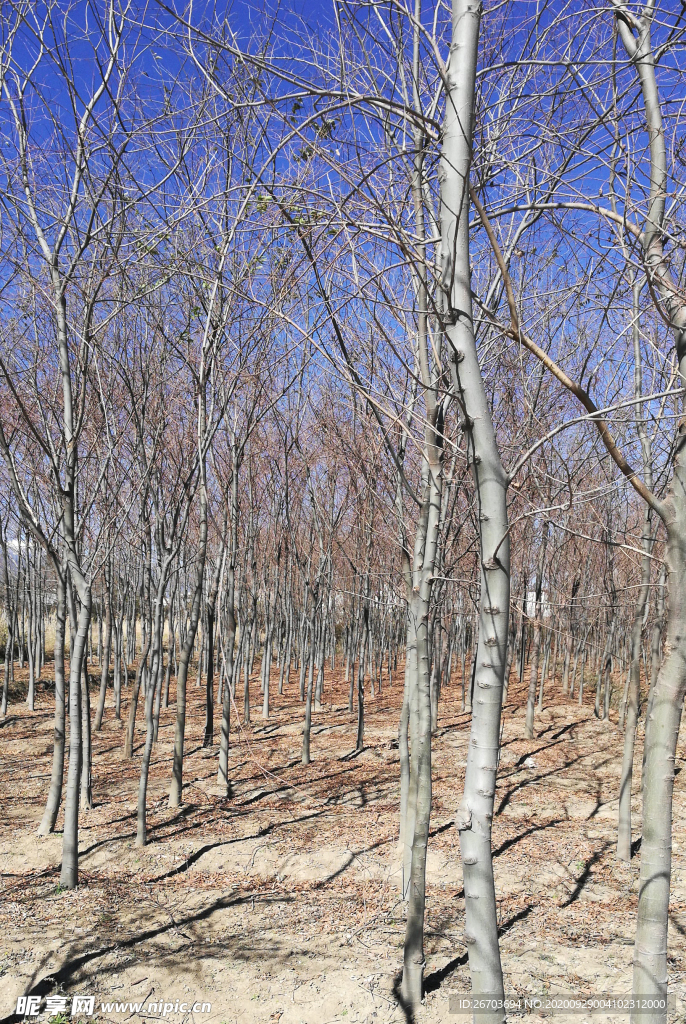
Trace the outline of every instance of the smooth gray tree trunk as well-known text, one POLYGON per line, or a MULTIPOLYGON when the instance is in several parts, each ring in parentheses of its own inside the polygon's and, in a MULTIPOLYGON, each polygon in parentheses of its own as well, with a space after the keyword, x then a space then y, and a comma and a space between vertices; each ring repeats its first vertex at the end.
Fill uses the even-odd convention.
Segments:
POLYGON ((71 651, 69 689, 69 725, 70 729, 69 760, 65 801, 65 812, 60 883, 63 888, 74 889, 78 883, 78 821, 82 750, 81 678, 90 622, 91 606, 91 589, 72 560, 68 570, 74 574, 81 604, 78 615, 77 626, 71 651))
MULTIPOLYGON (((201 468, 200 495, 200 518, 196 578, 189 626, 179 660, 179 667, 177 682, 176 714, 172 774, 168 806, 171 808, 180 806, 182 801, 184 741, 185 737, 187 680, 191 654, 193 649, 200 616, 207 546, 208 519, 205 470, 204 462, 201 468)), ((200 437, 204 437, 204 427, 199 430, 200 437)), ((202 665, 202 645, 199 658, 202 665)))
MULTIPOLYGON (((672 811, 676 750, 686 684, 686 425, 682 417, 676 431, 673 475, 665 501, 649 501, 662 519, 667 533, 665 556, 669 593, 665 654, 649 703, 644 744, 643 817, 636 936, 634 952, 633 996, 643 999, 667 999, 667 948, 671 871, 672 811)), ((650 196, 641 239, 644 262, 653 290, 658 292, 673 333, 681 381, 686 381, 686 300, 672 273, 664 248, 663 229, 667 188, 667 156, 651 35, 653 4, 647 2, 640 18, 634 18, 619 0, 615 3, 617 32, 640 82, 650 149, 650 196)), ((637 1010, 632 1011, 632 1023, 650 1019, 654 1024, 666 1024, 666 1009, 649 1015, 637 1010)))
MULTIPOLYGON (((624 743, 619 792, 617 854, 619 859, 627 861, 631 860, 631 804, 635 740, 639 709, 641 652, 641 640, 645 608, 649 593, 650 581, 651 560, 648 553, 642 558, 641 571, 641 584, 635 608, 631 639, 631 649, 628 688, 625 715, 624 743)), ((650 509, 646 506, 643 543, 650 546, 650 509)))
POLYGON ((113 631, 111 583, 109 576, 106 574, 104 589, 105 593, 105 625, 101 672, 101 682, 94 726, 96 732, 101 729, 104 711, 109 673, 109 667, 112 644, 112 635, 113 631))
POLYGON ((226 616, 226 643, 221 655, 225 661, 225 685, 222 703, 222 720, 221 724, 217 784, 225 796, 230 794, 230 781, 228 777, 228 759, 230 736, 230 722, 231 702, 234 697, 234 653, 236 633, 235 596, 235 573, 238 542, 238 464, 234 448, 233 457, 233 469, 231 487, 230 531, 228 545, 227 583, 224 604, 224 609, 226 616))
POLYGON ((530 665, 530 674, 527 701, 525 729, 525 736, 528 740, 534 737, 534 725, 535 707, 541 644, 541 619, 542 609, 541 602, 543 582, 543 577, 548 536, 548 523, 544 522, 542 530, 541 542, 539 548, 535 585, 534 615, 532 649, 530 665))
MULTIPOLYGON (((507 654, 510 591, 510 556, 506 498, 508 483, 499 455, 491 413, 480 370, 475 338, 472 305, 469 236, 469 183, 474 115, 474 96, 481 7, 475 0, 453 0, 450 62, 447 71, 447 90, 441 173, 442 270, 451 316, 446 332, 453 354, 452 370, 453 384, 465 411, 464 427, 478 502, 480 537, 480 584, 479 617, 471 727, 464 792, 456 818, 460 839, 465 897, 465 935, 474 995, 503 996, 503 979, 498 938, 498 920, 491 846, 491 831, 499 750, 502 691, 507 654)), ((504 1018, 503 1011, 496 1008, 478 1016, 481 1024, 499 1024, 504 1018)))
POLYGON ((48 835, 53 831, 61 802, 64 767, 65 737, 65 652, 66 626, 66 591, 63 573, 60 566, 55 566, 57 591, 56 596, 56 609, 54 657, 55 696, 54 744, 52 769, 50 787, 44 814, 38 831, 38 835, 48 835))
POLYGON ((81 695, 82 723, 82 746, 80 792, 80 808, 87 810, 93 807, 92 795, 92 744, 90 710, 90 683, 86 656, 84 654, 83 663, 83 673, 81 695))

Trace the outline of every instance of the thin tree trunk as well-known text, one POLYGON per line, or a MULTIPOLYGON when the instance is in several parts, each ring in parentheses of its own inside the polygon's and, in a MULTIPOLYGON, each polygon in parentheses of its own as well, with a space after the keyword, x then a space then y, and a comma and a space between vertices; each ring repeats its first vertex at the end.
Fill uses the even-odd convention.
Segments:
POLYGON ((82 717, 82 750, 80 796, 80 809, 90 810, 93 806, 92 795, 92 744, 90 714, 90 681, 88 673, 87 659, 84 655, 83 664, 83 675, 81 695, 82 717))
MULTIPOLYGON (((3 554, 3 567, 5 587, 5 596, 7 620, 7 637, 5 646, 4 661, 2 701, 0 712, 4 719, 7 713, 10 672, 13 661, 14 647, 14 624, 15 614, 9 575, 7 543, 6 534, 0 522, 0 542, 3 554)), ((64 702, 64 680, 62 680, 62 699, 64 702)))
POLYGON ((356 750, 360 751, 364 749, 364 728, 365 724, 364 715, 364 696, 365 658, 368 636, 368 609, 365 605, 363 612, 363 619, 364 623, 358 667, 357 696, 358 717, 357 725, 356 750))
POLYGON ((234 695, 234 655, 236 631, 235 596, 235 574, 238 543, 238 476, 239 464, 234 446, 233 453, 233 470, 231 484, 230 531, 228 539, 228 559, 226 592, 224 600, 224 608, 226 616, 226 643, 222 651, 222 661, 225 673, 225 685, 222 704, 222 717, 218 766, 217 786, 228 796, 232 790, 228 774, 228 758, 230 738, 230 722, 231 702, 234 695))
POLYGON ((167 581, 170 557, 166 555, 162 561, 155 600, 154 618, 149 633, 152 643, 151 669, 145 697, 146 737, 141 765, 137 809, 137 827, 136 846, 145 846, 147 842, 147 789, 151 756, 155 735, 154 707, 159 705, 159 698, 162 676, 161 665, 163 649, 164 597, 167 581))
MULTIPOLYGON (((645 608, 649 593, 651 562, 647 549, 641 563, 641 586, 636 604, 631 639, 631 656, 626 711, 623 754, 619 794, 617 855, 620 860, 631 860, 631 804, 634 752, 640 693, 640 676, 641 638, 645 608)), ((647 505, 644 521, 644 545, 649 549, 651 543, 650 530, 650 511, 647 505)))
POLYGON ((652 702, 652 696, 657 678, 662 656, 662 637, 664 625, 664 617, 666 586, 666 566, 662 567, 658 583, 655 620, 653 626, 651 641, 651 666, 650 683, 647 714, 649 715, 652 702))
POLYGON ((532 652, 526 714, 525 735, 526 739, 532 739, 534 734, 534 724, 535 706, 541 643, 541 616, 542 608, 541 601, 546 552, 548 536, 548 522, 543 523, 541 542, 539 548, 538 562, 536 574, 532 652))
POLYGON ((310 658, 306 697, 305 720, 303 731, 303 738, 301 760, 303 765, 309 765, 311 760, 310 749, 313 691, 313 683, 314 675, 313 670, 314 656, 313 643, 310 647, 309 659, 310 658))
MULTIPOLYGON (((442 229, 443 274, 452 278, 449 325, 446 332, 455 357, 451 367, 454 387, 465 410, 465 432, 479 506, 481 586, 480 590, 478 650, 476 660, 475 691, 479 696, 473 703, 470 741, 468 749, 464 794, 456 819, 460 837, 465 896, 465 927, 473 994, 503 998, 503 980, 498 940, 498 920, 491 850, 491 830, 498 759, 503 679, 507 655, 510 578, 509 535, 507 517, 507 478, 500 460, 491 413, 479 366, 473 327, 469 247, 469 180, 474 112, 474 93, 479 31, 480 7, 469 0, 453 0, 451 61, 447 73, 446 117, 443 136, 442 229)), ((495 1008, 480 1016, 480 1024, 499 1024, 505 1018, 502 1010, 495 1008)))
MULTIPOLYGON (((186 715, 186 697, 188 669, 200 616, 204 575, 204 570, 207 541, 207 502, 204 479, 201 483, 201 508, 199 545, 196 582, 189 626, 179 660, 179 669, 177 681, 176 717, 171 785, 168 804, 171 808, 181 806, 183 785, 183 761, 186 715)), ((202 661, 202 651, 199 660, 202 661)))
POLYGON ((409 744, 410 702, 413 689, 411 676, 412 666, 410 652, 416 645, 410 635, 411 621, 408 602, 406 636, 406 652, 403 699, 399 728, 400 794, 400 819, 399 842, 402 857, 401 888, 402 900, 408 899, 411 871, 411 846, 414 829, 414 814, 410 819, 409 808, 410 762, 409 744))
POLYGON ((130 704, 125 742, 124 756, 127 760, 133 756, 135 722, 137 707, 141 686, 147 663, 151 640, 150 633, 148 633, 142 650, 137 668, 130 704))
POLYGON ((70 660, 69 703, 69 724, 70 728, 69 759, 67 780, 60 885, 71 890, 78 885, 78 820, 82 749, 81 679, 91 614, 91 591, 72 556, 69 562, 69 571, 74 574, 81 602, 70 660))
POLYGON ((54 655, 55 698, 54 741, 51 781, 46 806, 38 832, 39 835, 48 835, 54 830, 62 795, 65 743, 65 649, 66 627, 66 593, 64 576, 60 565, 54 565, 57 586, 54 655))
POLYGON ((109 666, 111 651, 113 626, 112 621, 111 568, 109 573, 105 572, 104 586, 105 608, 105 630, 99 698, 94 725, 94 731, 100 731, 104 712, 109 671, 109 666))

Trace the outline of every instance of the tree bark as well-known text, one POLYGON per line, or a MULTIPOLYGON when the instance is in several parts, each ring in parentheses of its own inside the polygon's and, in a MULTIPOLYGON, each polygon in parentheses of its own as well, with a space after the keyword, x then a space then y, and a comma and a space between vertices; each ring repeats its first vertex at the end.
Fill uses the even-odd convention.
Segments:
MULTIPOLYGON (((631 860, 631 803, 635 739, 639 708, 640 690, 641 639, 646 602, 649 595, 651 560, 647 551, 642 560, 641 569, 641 585, 635 609, 631 638, 631 648, 628 691, 626 704, 623 755, 620 779, 619 796, 617 854, 619 859, 627 861, 631 860)), ((650 545, 650 509, 646 506, 644 522, 644 545, 650 545)))
POLYGON ((145 846, 147 842, 147 790, 150 762, 154 738, 154 720, 153 709, 161 687, 162 676, 161 667, 163 648, 164 600, 167 581, 170 558, 167 554, 162 561, 155 600, 154 618, 150 632, 153 650, 150 675, 145 696, 146 737, 141 765, 137 809, 137 825, 136 846, 145 846))
POLYGON ((535 588, 533 632, 532 653, 530 665, 530 673, 527 702, 525 730, 525 736, 528 740, 533 738, 536 695, 541 643, 541 616, 542 612, 541 601, 545 559, 548 536, 548 523, 544 522, 543 526, 536 573, 535 588))
POLYGON ((57 590, 56 597, 56 613, 54 655, 55 697, 54 742, 51 782, 44 814, 38 831, 38 835, 49 835, 54 829, 62 795, 65 743, 65 653, 66 623, 66 590, 64 576, 60 566, 55 566, 57 590))
POLYGON ((104 642, 101 671, 101 679, 98 703, 94 725, 94 731, 100 731, 104 712, 109 671, 109 667, 112 644, 112 634, 113 630, 112 617, 111 572, 111 567, 109 573, 105 572, 104 588, 105 606, 105 627, 104 642))
MULTIPOLYGON (((207 544, 207 500, 204 463, 201 467, 200 498, 200 519, 196 581, 189 626, 179 661, 179 669, 177 679, 176 717, 172 772, 169 800, 169 807, 179 807, 182 801, 183 775, 183 760, 186 714, 186 694, 189 663, 195 640, 200 615, 207 544)), ((200 429, 200 436, 204 437, 204 429, 200 429)))
POLYGON ((90 622, 91 604, 91 590, 77 565, 70 561, 69 569, 75 579, 80 601, 80 606, 70 661, 69 698, 69 724, 70 728, 69 759, 67 780, 60 885, 64 888, 72 889, 78 885, 78 819, 82 748, 81 676, 90 622))
POLYGON ((226 641, 222 656, 225 660, 225 685, 223 697, 217 784, 226 795, 230 795, 230 782, 228 778, 228 757, 230 737, 230 719, 231 701, 234 696, 234 654, 236 631, 235 598, 235 576, 238 541, 238 463, 234 449, 233 468, 231 487, 230 533, 229 539, 226 594, 224 599, 226 619, 226 641))
POLYGON ((90 713, 90 690, 87 659, 84 653, 83 664, 83 674, 81 694, 82 722, 82 746, 80 792, 80 808, 87 810, 92 808, 92 743, 90 713))
MULTIPOLYGON (((451 53, 447 74, 447 89, 441 177, 443 279, 447 285, 451 321, 445 330, 453 353, 452 382, 465 411, 464 425, 478 501, 480 536, 480 580, 479 625, 472 718, 464 792, 456 819, 460 837, 465 897, 465 933, 474 995, 504 996, 491 846, 491 831, 498 757, 503 679, 507 653, 510 588, 510 560, 506 494, 508 481, 499 456, 491 412, 479 367, 472 312, 469 241, 469 182, 474 112, 474 94, 481 5, 473 0, 453 0, 451 53)), ((494 1009, 480 1016, 481 1024, 499 1024, 504 1018, 503 1011, 494 1009)))

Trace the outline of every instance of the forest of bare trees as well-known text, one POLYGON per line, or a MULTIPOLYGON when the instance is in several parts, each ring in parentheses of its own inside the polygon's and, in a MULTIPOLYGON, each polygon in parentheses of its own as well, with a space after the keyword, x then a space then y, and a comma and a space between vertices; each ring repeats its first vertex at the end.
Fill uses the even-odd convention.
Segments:
MULTIPOLYGON (((135 848, 164 849, 160 822, 224 820, 263 837, 297 812, 274 802, 265 826, 241 773, 248 762, 266 793, 310 784, 322 764, 358 769, 377 747, 389 768, 378 810, 363 798, 352 832, 384 813, 389 871, 383 888, 398 935, 376 958, 389 987, 379 1020, 444 1020, 451 990, 486 1000, 475 1022, 501 1024, 512 989, 502 951, 507 902, 494 852, 507 778, 583 728, 589 752, 602 750, 604 839, 570 889, 575 903, 599 859, 624 885, 627 957, 618 991, 632 998, 631 1023, 677 1020, 668 997, 683 976, 686 898, 672 869, 686 812, 679 801, 679 727, 686 689, 686 145, 684 132, 686 9, 678 2, 471 0, 335 0, 310 5, 114 0, 4 0, 0 18, 0 475, 0 645, 4 650, 0 731, 6 811, 0 861, 11 929, 20 927, 16 907, 96 885, 83 850, 130 835, 135 848), (450 898, 431 890, 432 845, 456 857, 450 898), (432 913, 454 924, 440 971, 434 963, 432 913), (27 866, 13 860, 15 847, 45 851, 27 866)), ((80 975, 103 934, 66 955, 10 976, 5 1021, 31 1016, 30 997, 63 999, 102 975, 80 975)), ((327 1021, 324 980, 307 1017, 241 1004, 242 1020, 327 1021)), ((528 879, 558 854, 531 825, 519 871, 528 879)), ((332 841, 316 831, 306 840, 311 854, 332 841)), ((231 998, 216 1020, 240 1019, 231 998)), ((555 955, 546 924, 535 943, 555 955)), ((339 799, 334 774, 324 803, 339 799)), ((190 940, 177 976, 195 956, 190 940)))

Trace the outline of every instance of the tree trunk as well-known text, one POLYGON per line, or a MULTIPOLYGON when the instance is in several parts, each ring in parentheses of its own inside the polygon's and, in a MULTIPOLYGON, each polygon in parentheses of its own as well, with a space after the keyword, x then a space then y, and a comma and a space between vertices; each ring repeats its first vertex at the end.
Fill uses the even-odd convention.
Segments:
POLYGON ((365 659, 368 636, 368 609, 366 605, 363 611, 363 628, 358 666, 357 695, 358 716, 356 743, 356 750, 360 751, 364 749, 364 688, 365 666, 365 659))
MULTIPOLYGON (((0 542, 3 554, 3 567, 5 587, 5 597, 7 621, 7 637, 5 646, 4 661, 2 701, 0 712, 4 719, 7 713, 10 670, 13 661, 14 641, 14 620, 15 616, 9 574, 7 543, 6 534, 0 523, 0 542)), ((64 701, 64 679, 62 685, 62 698, 64 701)))
POLYGON ((172 774, 168 807, 179 807, 182 801, 184 740, 185 736, 187 679, 190 659, 193 648, 200 615, 203 584, 205 555, 207 540, 207 525, 206 502, 203 502, 205 509, 201 516, 198 562, 196 584, 189 626, 179 660, 179 669, 177 679, 176 715, 172 774))
POLYGON ((87 664, 87 659, 84 655, 83 662, 83 674, 81 694, 82 720, 82 747, 80 793, 80 808, 87 810, 92 808, 92 745, 90 711, 90 683, 87 664))
POLYGON ((112 643, 112 633, 113 629, 112 620, 111 579, 105 571, 104 589, 105 605, 105 630, 100 689, 98 703, 94 725, 94 729, 97 733, 101 729, 106 697, 106 692, 109 674, 109 667, 112 643))
POLYGON ((228 541, 228 560, 226 594, 224 599, 226 618, 226 644, 222 654, 225 665, 225 683, 222 706, 222 715, 217 784, 225 795, 230 795, 231 787, 228 777, 228 759, 230 736, 230 721, 231 701, 234 696, 234 654, 236 631, 235 600, 235 573, 238 542, 238 496, 237 485, 239 469, 234 449, 233 456, 233 470, 231 486, 230 533, 228 541))
POLYGON ((146 670, 147 659, 149 652, 151 640, 150 633, 148 633, 142 650, 137 668, 130 704, 125 741, 124 756, 127 759, 131 758, 133 754, 135 722, 137 707, 143 675, 146 670))
MULTIPOLYGON (((472 0, 453 0, 451 57, 447 73, 447 91, 442 164, 442 245, 443 275, 452 285, 449 296, 450 322, 445 330, 455 358, 451 366, 454 386, 465 411, 465 432, 478 500, 481 560, 478 644, 470 740, 467 758, 464 795, 455 821, 459 830, 465 895, 465 929, 474 995, 504 996, 491 847, 491 830, 498 759, 503 680, 507 653, 510 588, 510 562, 506 496, 508 483, 499 455, 491 413, 479 367, 472 313, 469 243, 469 180, 474 112, 474 91, 479 33, 480 6, 472 0)), ((504 1018, 503 1010, 493 1009, 480 1016, 480 1024, 499 1024, 504 1018)))
POLYGON ((204 748, 212 747, 214 740, 214 671, 215 649, 215 624, 216 604, 208 602, 207 613, 207 658, 206 681, 206 704, 205 725, 202 744, 204 748))
MULTIPOLYGON (((303 765, 309 765, 311 760, 310 749, 312 710, 314 691, 314 670, 316 635, 313 628, 309 647, 308 670, 308 678, 306 696, 305 721, 303 731, 303 738, 301 760, 303 765)), ((313 595, 313 614, 315 614, 319 597, 319 587, 315 584, 313 595)))
POLYGON ((548 536, 548 523, 544 522, 543 527, 536 574, 532 653, 530 665, 530 673, 527 702, 525 730, 526 739, 532 739, 534 734, 534 724, 535 706, 541 643, 541 617, 542 609, 541 600, 546 551, 548 536))
POLYGON ((150 677, 147 687, 145 697, 146 737, 141 765, 137 809, 137 827, 136 846, 145 846, 147 842, 147 790, 150 762, 155 733, 154 712, 155 703, 159 704, 159 694, 161 687, 162 674, 161 667, 163 648, 164 598, 166 588, 170 558, 167 554, 162 562, 155 601, 154 619, 149 632, 152 642, 152 653, 150 677))
POLYGON ((250 645, 251 641, 250 634, 254 626, 254 618, 252 623, 248 625, 248 629, 245 640, 244 669, 244 722, 249 723, 251 719, 250 702, 250 645))
POLYGON ((75 578, 80 600, 80 606, 70 661, 69 700, 69 723, 70 729, 69 760, 67 780, 60 885, 64 888, 72 889, 78 885, 78 819, 82 748, 81 676, 90 622, 91 606, 91 590, 74 561, 70 559, 69 569, 75 578))
POLYGON ((400 796, 400 817, 399 844, 402 856, 401 893, 403 901, 408 899, 411 873, 411 863, 412 837, 414 833, 414 812, 410 816, 409 797, 410 774, 409 728, 410 724, 410 703, 413 693, 413 660, 410 653, 416 649, 416 642, 410 633, 411 621, 408 602, 407 610, 406 643, 406 651, 403 700, 399 728, 400 796))
MULTIPOLYGON (((641 640, 645 608, 649 593, 651 562, 648 551, 642 559, 641 570, 641 585, 635 609, 631 640, 631 648, 629 678, 625 717, 624 743, 619 794, 617 855, 620 860, 631 860, 631 797, 635 740, 640 694, 640 678, 641 640)), ((650 544, 650 511, 647 506, 644 522, 644 544, 650 544)))
POLYGON ((410 660, 410 761, 405 848, 411 842, 407 919, 404 950, 402 993, 406 1002, 415 1009, 421 1004, 425 962, 423 941, 424 929, 426 863, 432 794, 431 759, 432 750, 429 632, 429 611, 438 542, 443 481, 442 468, 442 420, 438 419, 435 432, 427 430, 423 468, 423 501, 415 538, 413 568, 413 585, 409 608, 410 623, 408 635, 414 648, 407 653, 410 660))
MULTIPOLYGON (((675 480, 671 497, 672 515, 667 525, 667 559, 669 593, 666 650, 665 658, 658 674, 646 723, 643 783, 643 823, 640 862, 638 909, 634 961, 633 996, 649 999, 667 999, 667 956, 668 918, 671 872, 672 810, 676 748, 686 687, 686 517, 686 503, 682 500, 686 489, 686 470, 682 467, 684 444, 684 427, 680 425, 675 480)), ((657 1022, 666 1022, 667 1012, 645 1016, 633 1011, 632 1022, 647 1019, 657 1022)))
POLYGON ((656 610, 651 639, 651 670, 648 703, 648 714, 650 709, 651 700, 658 674, 662 656, 662 637, 664 625, 664 617, 666 582, 666 568, 664 565, 660 574, 657 591, 656 610))
POLYGON ((29 711, 35 711, 35 660, 34 637, 34 599, 35 577, 35 545, 31 539, 27 537, 27 552, 25 574, 24 604, 28 597, 28 634, 26 642, 29 677, 27 699, 29 711), (33 564, 31 554, 33 548, 33 564))
POLYGON ((38 835, 48 835, 53 831, 61 802, 64 767, 65 735, 65 656, 66 620, 66 593, 64 576, 60 566, 55 565, 55 570, 57 587, 54 656, 55 696, 54 742, 52 772, 49 793, 43 817, 38 831, 38 835))

